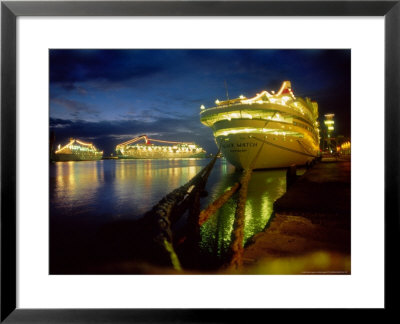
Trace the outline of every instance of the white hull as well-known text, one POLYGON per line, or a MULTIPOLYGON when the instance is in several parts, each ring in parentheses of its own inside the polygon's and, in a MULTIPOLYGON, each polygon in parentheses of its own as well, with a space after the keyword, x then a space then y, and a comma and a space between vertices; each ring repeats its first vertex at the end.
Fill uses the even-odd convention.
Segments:
POLYGON ((258 134, 232 134, 217 138, 217 145, 221 148, 221 152, 231 164, 240 169, 253 168, 251 169, 281 168, 293 165, 303 165, 311 161, 317 156, 318 152, 311 143, 306 143, 304 139, 292 138, 285 136, 267 136, 267 138, 258 134))
POLYGON ((221 102, 216 100, 217 106, 206 109, 201 106, 201 122, 212 129, 216 142, 222 153, 229 162, 238 168, 247 169, 281 168, 293 165, 303 165, 317 157, 319 151, 318 104, 308 99, 296 98, 292 92, 290 82, 285 80, 277 94, 264 91, 253 98, 248 99, 242 96, 238 98, 221 102))

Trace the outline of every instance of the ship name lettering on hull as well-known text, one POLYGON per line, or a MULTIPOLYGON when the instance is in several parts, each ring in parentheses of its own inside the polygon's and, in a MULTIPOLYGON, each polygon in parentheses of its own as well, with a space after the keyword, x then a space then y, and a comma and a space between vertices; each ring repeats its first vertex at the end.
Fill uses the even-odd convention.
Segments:
POLYGON ((222 146, 224 149, 235 148, 235 147, 240 148, 245 148, 252 147, 250 148, 257 147, 258 145, 258 143, 248 142, 240 142, 238 143, 232 143, 222 144, 222 146))

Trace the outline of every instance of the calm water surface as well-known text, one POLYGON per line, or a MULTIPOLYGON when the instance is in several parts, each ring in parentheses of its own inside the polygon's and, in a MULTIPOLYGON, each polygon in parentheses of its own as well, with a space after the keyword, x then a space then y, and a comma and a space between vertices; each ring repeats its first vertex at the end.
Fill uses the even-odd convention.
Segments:
MULTIPOLYGON (((211 160, 207 159, 178 159, 174 160, 110 160, 75 162, 60 162, 50 165, 50 233, 51 259, 73 260, 79 253, 83 256, 95 248, 92 238, 101 225, 117 220, 130 219, 138 219, 164 196, 174 189, 186 183, 202 169, 211 160)), ((273 202, 285 192, 286 185, 285 170, 254 171, 248 189, 248 198, 246 206, 245 231, 245 240, 262 230, 269 220, 272 210, 273 202)), ((211 255, 220 256, 228 249, 234 220, 235 200, 231 199, 201 227, 201 248, 211 255)), ((240 174, 224 159, 218 159, 210 176, 206 188, 208 195, 201 202, 203 208, 240 180, 240 174)))

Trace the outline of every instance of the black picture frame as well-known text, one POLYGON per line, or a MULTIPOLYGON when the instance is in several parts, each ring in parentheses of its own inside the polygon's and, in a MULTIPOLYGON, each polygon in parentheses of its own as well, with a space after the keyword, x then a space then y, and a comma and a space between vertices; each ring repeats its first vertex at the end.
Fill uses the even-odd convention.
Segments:
POLYGON ((18 16, 384 16, 385 24, 385 188, 385 310, 396 309, 395 291, 398 285, 398 276, 394 262, 398 255, 399 219, 399 150, 400 56, 400 0, 394 1, 151 1, 92 1, 88 2, 64 1, 2 1, 1 6, 1 320, 7 323, 78 323, 99 322, 106 323, 117 322, 156 323, 239 322, 250 315, 254 319, 265 315, 266 310, 224 309, 84 309, 17 309, 16 304, 16 147, 16 20, 18 16))

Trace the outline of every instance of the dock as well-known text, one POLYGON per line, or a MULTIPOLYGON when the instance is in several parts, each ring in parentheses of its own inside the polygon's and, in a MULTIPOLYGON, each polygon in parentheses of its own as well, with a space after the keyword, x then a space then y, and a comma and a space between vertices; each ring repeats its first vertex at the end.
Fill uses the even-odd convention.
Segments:
POLYGON ((350 216, 351 204, 350 192, 351 162, 321 162, 316 164, 302 176, 294 182, 285 194, 274 203, 274 213, 263 232, 256 234, 244 250, 242 273, 287 274, 350 274, 350 255, 351 241, 350 230, 351 220, 350 216))
POLYGON ((228 274, 351 274, 350 251, 350 181, 351 161, 319 162, 314 164, 301 176, 296 175, 296 168, 293 166, 287 169, 287 192, 275 202, 272 215, 264 230, 254 236, 244 245, 243 230, 246 225, 245 206, 248 182, 252 174, 252 170, 244 170, 240 180, 204 209, 200 210, 199 200, 204 194, 205 184, 217 158, 213 158, 198 174, 185 184, 171 192, 163 198, 140 219, 116 221, 105 225, 99 232, 97 239, 103 253, 96 262, 96 269, 79 269, 80 273, 138 273, 201 274, 207 273, 228 274), (200 234, 200 226, 230 199, 235 199, 237 204, 229 252, 224 260, 210 260, 199 251, 200 234))

